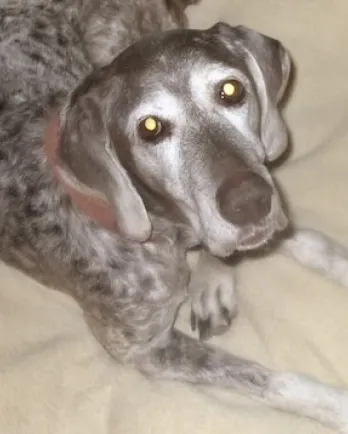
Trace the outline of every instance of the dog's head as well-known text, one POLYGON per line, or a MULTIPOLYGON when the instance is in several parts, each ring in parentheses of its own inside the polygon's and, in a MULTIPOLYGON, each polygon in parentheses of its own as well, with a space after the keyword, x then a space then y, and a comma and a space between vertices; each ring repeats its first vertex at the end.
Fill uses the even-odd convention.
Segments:
POLYGON ((65 169, 84 185, 105 196, 113 207, 118 227, 123 235, 134 240, 146 240, 151 234, 151 224, 142 190, 175 206, 194 231, 196 236, 214 255, 227 256, 237 249, 242 250, 252 249, 266 242, 274 232, 283 228, 287 221, 282 210, 280 199, 266 165, 282 154, 287 145, 287 131, 278 107, 287 85, 290 71, 290 57, 279 42, 244 27, 233 27, 220 23, 207 30, 177 30, 147 38, 125 50, 109 65, 88 77, 72 94, 68 105, 62 115, 61 158, 65 169))

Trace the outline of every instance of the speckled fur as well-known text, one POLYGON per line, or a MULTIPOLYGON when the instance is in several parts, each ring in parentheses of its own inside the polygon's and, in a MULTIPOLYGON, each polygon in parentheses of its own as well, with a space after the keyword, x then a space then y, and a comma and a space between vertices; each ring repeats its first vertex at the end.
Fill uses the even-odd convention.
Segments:
POLYGON ((185 287, 188 276, 185 261, 177 259, 185 253, 175 246, 174 238, 167 234, 163 236, 160 256, 156 247, 125 241, 96 226, 72 207, 69 199, 52 178, 42 147, 43 130, 46 115, 54 108, 63 104, 67 95, 95 66, 108 63, 111 57, 144 34, 182 24, 184 16, 170 13, 162 0, 149 1, 146 6, 136 0, 127 2, 127 7, 111 1, 100 2, 66 0, 46 1, 10 1, 0 7, 0 204, 0 252, 2 259, 24 270, 41 281, 71 293, 91 315, 107 321, 108 311, 114 323, 123 325, 113 336, 116 357, 126 358, 139 347, 147 346, 154 333, 148 324, 162 322, 164 327, 156 327, 156 332, 166 333, 172 325, 177 307, 185 297, 185 287), (116 32, 113 39, 107 29, 109 24, 116 32), (104 46, 105 39, 115 41, 112 46, 104 46), (175 268, 166 269, 169 261, 175 268), (128 22, 132 22, 132 31, 129 30, 128 22), (173 272, 177 277, 174 281, 173 272))
POLYGON ((123 239, 100 228, 76 210, 65 193, 54 179, 43 150, 43 135, 46 118, 50 111, 65 105, 68 95, 80 81, 98 67, 105 65, 124 48, 148 33, 184 26, 185 20, 183 12, 189 1, 179 0, 48 0, 8 1, 0 5, 0 255, 3 260, 23 270, 40 281, 71 294, 81 306, 92 331, 109 353, 118 360, 131 363, 144 372, 159 377, 235 388, 252 395, 271 405, 317 418, 329 424, 346 428, 348 424, 346 414, 348 399, 345 394, 294 375, 275 374, 260 365, 233 356, 178 332, 173 326, 178 308, 186 298, 189 273, 185 256, 189 241, 182 229, 165 218, 153 216, 153 233, 150 241, 142 244, 123 239))

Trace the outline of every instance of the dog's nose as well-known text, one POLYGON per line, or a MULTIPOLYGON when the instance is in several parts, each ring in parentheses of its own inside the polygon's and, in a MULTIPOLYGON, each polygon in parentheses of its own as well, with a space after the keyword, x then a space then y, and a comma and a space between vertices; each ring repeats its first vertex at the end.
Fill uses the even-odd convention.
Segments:
POLYGON ((270 213, 272 204, 272 188, 262 177, 251 171, 250 170, 237 172, 222 183, 218 190, 216 198, 222 216, 228 221, 241 227, 250 224, 256 224, 270 213))

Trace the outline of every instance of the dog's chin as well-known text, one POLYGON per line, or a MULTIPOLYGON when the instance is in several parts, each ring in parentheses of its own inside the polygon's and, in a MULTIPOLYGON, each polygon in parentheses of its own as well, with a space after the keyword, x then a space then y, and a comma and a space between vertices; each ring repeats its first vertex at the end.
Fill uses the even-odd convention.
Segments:
POLYGON ((235 252, 237 249, 237 242, 236 238, 232 238, 234 239, 215 240, 217 239, 212 240, 212 239, 204 241, 203 243, 204 247, 214 256, 222 258, 226 258, 232 256, 235 252))

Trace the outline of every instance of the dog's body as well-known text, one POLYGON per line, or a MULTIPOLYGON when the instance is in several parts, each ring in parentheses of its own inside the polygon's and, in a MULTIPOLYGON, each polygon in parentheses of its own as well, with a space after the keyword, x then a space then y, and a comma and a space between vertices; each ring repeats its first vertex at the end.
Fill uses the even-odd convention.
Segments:
POLYGON ((133 364, 144 372, 158 377, 237 388, 274 406, 316 418, 348 431, 348 394, 294 374, 276 374, 257 364, 239 359, 179 333, 173 327, 178 308, 186 298, 189 273, 185 254, 193 247, 203 245, 206 250, 190 282, 194 328, 197 324, 202 338, 216 333, 228 325, 235 312, 234 290, 224 265, 211 255, 227 256, 235 250, 251 249, 264 243, 286 224, 280 201, 263 161, 275 159, 286 147, 286 133, 277 106, 286 86, 289 73, 289 57, 277 42, 244 28, 234 28, 221 24, 203 32, 180 30, 162 34, 164 30, 183 27, 185 21, 184 10, 188 2, 177 0, 128 1, 126 6, 116 0, 7 1, 0 9, 0 252, 2 259, 22 269, 39 280, 73 295, 82 307, 91 330, 113 357, 133 364), (94 202, 97 196, 107 203, 115 218, 119 235, 101 226, 91 213, 82 213, 69 192, 69 186, 94 202), (149 140, 149 130, 141 139, 139 129, 148 116, 159 120, 162 136, 149 140), (242 83, 245 94, 231 104, 221 90, 222 83, 227 83, 226 91, 242 83), (56 154, 50 157, 53 141, 59 142, 56 154), (156 34, 141 40, 146 34, 156 34))

